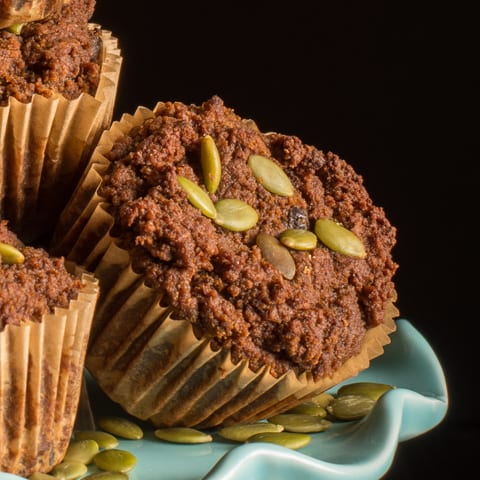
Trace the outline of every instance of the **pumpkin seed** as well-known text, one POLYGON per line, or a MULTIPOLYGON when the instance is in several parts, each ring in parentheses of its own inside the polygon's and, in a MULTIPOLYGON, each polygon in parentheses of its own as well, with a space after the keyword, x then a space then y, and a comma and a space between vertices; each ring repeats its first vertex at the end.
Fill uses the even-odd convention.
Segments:
POLYGON ((325 392, 321 392, 323 393, 318 394, 313 397, 312 397, 307 401, 326 408, 335 398, 332 394, 325 392))
POLYGON ((303 414, 321 417, 322 418, 326 417, 327 413, 326 408, 313 402, 304 402, 288 410, 286 413, 292 413, 303 414))
POLYGON ((139 439, 143 438, 143 431, 140 426, 135 423, 127 418, 112 416, 103 416, 98 419, 98 426, 103 430, 111 434, 122 438, 129 439, 139 439))
POLYGON ((219 185, 221 177, 221 165, 220 156, 216 145, 213 139, 210 135, 205 135, 200 142, 200 161, 203 173, 205 185, 209 193, 215 193, 219 185))
POLYGON ((97 430, 85 430, 83 431, 75 431, 74 436, 75 440, 94 440, 98 444, 99 448, 104 449, 108 449, 117 447, 119 443, 118 439, 116 437, 109 433, 97 430))
POLYGON ((256 243, 260 249, 263 257, 281 272, 284 277, 290 280, 294 278, 296 270, 296 268, 294 260, 287 248, 280 243, 276 238, 271 235, 261 231, 256 238, 256 243))
POLYGON ((251 154, 248 159, 248 164, 258 182, 266 188, 270 192, 278 195, 288 197, 293 195, 294 189, 292 184, 289 178, 281 167, 272 160, 261 155, 251 154))
POLYGON ((136 456, 126 450, 116 449, 107 449, 99 452, 94 458, 94 462, 97 467, 102 470, 108 471, 125 473, 133 469, 137 462, 136 456))
POLYGON ((298 449, 303 447, 309 444, 312 438, 308 435, 303 433, 283 432, 268 432, 266 433, 262 433, 256 434, 249 438, 247 442, 263 442, 272 443, 283 446, 287 448, 294 449, 298 449))
POLYGON ((78 462, 83 463, 87 465, 92 461, 94 456, 99 452, 99 445, 95 441, 91 439, 81 440, 72 441, 69 445, 63 460, 65 462, 78 462))
POLYGON ((100 471, 102 472, 97 472, 89 475, 83 478, 82 480, 128 480, 129 478, 127 474, 121 472, 105 471, 100 471))
POLYGON ((299 250, 311 250, 315 248, 317 243, 317 236, 312 232, 307 230, 299 229, 288 229, 280 234, 279 239, 281 243, 288 247, 292 249, 299 250))
POLYGON ((356 383, 347 384, 339 388, 337 392, 337 396, 348 395, 350 394, 363 395, 375 401, 377 401, 384 393, 395 388, 391 385, 382 383, 370 382, 354 382, 356 383))
POLYGON ((190 444, 207 443, 213 440, 212 436, 199 430, 193 428, 185 427, 172 427, 168 428, 164 428, 155 430, 154 434, 158 439, 173 443, 183 443, 190 444))
POLYGON ((326 430, 331 426, 331 422, 318 416, 298 413, 282 413, 274 416, 268 419, 270 422, 282 425, 287 432, 303 433, 320 432, 326 430))
POLYGON ((191 204, 200 210, 202 214, 212 219, 216 217, 216 212, 215 207, 212 201, 206 192, 198 185, 192 181, 185 177, 178 175, 177 177, 180 187, 184 190, 187 195, 187 197, 191 204))
POLYGON ((284 430, 284 426, 268 422, 257 422, 259 423, 242 424, 229 426, 221 428, 218 432, 220 436, 228 440, 244 442, 254 435, 259 433, 276 432, 280 432, 284 430))
POLYGON ((361 240, 355 234, 338 223, 330 219, 324 218, 317 220, 314 227, 316 235, 327 247, 336 252, 345 255, 360 258, 365 258, 367 254, 364 246, 361 240))
POLYGON ((25 258, 21 251, 11 245, 4 243, 0 242, 0 263, 11 265, 16 264, 21 264, 25 262, 25 258))
POLYGON ((6 28, 6 30, 16 35, 20 35, 25 23, 16 23, 6 28))
POLYGON ((376 402, 370 398, 363 395, 356 395, 350 394, 348 395, 343 395, 334 399, 326 408, 328 413, 341 420, 357 420, 367 415, 373 408, 376 402))
POLYGON ((47 474, 39 472, 36 472, 34 473, 27 478, 30 480, 54 480, 58 478, 59 477, 57 477, 47 474))
POLYGON ((214 220, 214 222, 226 229, 229 230, 238 232, 247 230, 255 225, 258 220, 258 214, 250 205, 238 199, 223 199, 218 201, 214 204, 217 214, 214 220))
POLYGON ((78 462, 62 462, 55 466, 52 471, 53 476, 62 480, 76 480, 87 472, 88 468, 84 463, 78 462))

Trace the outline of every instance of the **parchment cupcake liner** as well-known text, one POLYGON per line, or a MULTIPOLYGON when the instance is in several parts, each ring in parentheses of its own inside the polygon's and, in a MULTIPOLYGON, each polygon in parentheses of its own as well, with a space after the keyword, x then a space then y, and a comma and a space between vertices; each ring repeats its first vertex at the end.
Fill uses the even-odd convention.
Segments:
MULTIPOLYGON (((82 273, 82 280, 84 285, 76 300, 71 301, 68 308, 57 308, 53 314, 44 315, 41 322, 28 322, 19 326, 8 325, 0 334, 0 470, 26 477, 37 471, 48 472, 63 458, 69 443, 76 415, 83 375, 84 363, 92 319, 98 295, 98 282, 91 274, 82 273)), ((81 271, 75 266, 74 271, 81 271)))
POLYGON ((389 334, 395 330, 393 318, 398 312, 389 301, 384 324, 368 330, 360 354, 350 359, 331 377, 315 382, 309 374, 296 375, 292 370, 279 378, 272 376, 266 366, 255 372, 250 369, 247 360, 234 364, 228 349, 212 350, 209 338, 197 338, 189 321, 173 318, 171 308, 164 300, 162 292, 144 285, 142 276, 132 270, 128 252, 120 248, 110 234, 113 219, 108 210, 109 206, 97 192, 109 162, 106 156, 116 139, 155 114, 158 104, 153 111, 140 107, 133 116, 126 114, 108 130, 104 132, 83 176, 61 216, 53 238, 53 251, 83 265, 99 279, 102 293, 93 323, 91 341, 86 361, 87 367, 106 394, 131 414, 159 426, 185 425, 205 428, 260 419, 282 411, 368 368, 371 359, 381 354, 384 346, 390 342, 389 334))
POLYGON ((0 108, 0 216, 8 219, 12 229, 27 242, 31 242, 52 229, 68 199, 70 191, 77 183, 103 131, 111 125, 122 59, 117 40, 108 30, 101 30, 103 45, 102 53, 103 57, 99 83, 95 96, 82 93, 77 99, 69 100, 58 94, 49 98, 35 94, 29 103, 21 103, 11 96, 8 104, 0 108))

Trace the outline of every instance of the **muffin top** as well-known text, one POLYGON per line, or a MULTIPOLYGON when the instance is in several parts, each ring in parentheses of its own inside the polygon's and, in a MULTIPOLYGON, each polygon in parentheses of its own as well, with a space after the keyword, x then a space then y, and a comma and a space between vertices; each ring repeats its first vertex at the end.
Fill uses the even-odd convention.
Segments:
POLYGON ((81 93, 95 94, 99 80, 102 48, 101 34, 98 27, 94 27, 88 23, 94 11, 96 0, 72 0, 42 20, 26 23, 15 28, 0 30, 0 105, 6 105, 10 96, 22 102, 29 102, 35 93, 48 97, 57 92, 69 100, 77 98, 81 93))
POLYGON ((0 220, 0 332, 9 324, 20 325, 27 320, 40 322, 43 314, 53 313, 55 307, 68 307, 70 300, 77 298, 78 292, 81 287, 81 280, 68 273, 62 258, 52 258, 44 249, 24 246, 15 234, 9 230, 6 220, 0 220), (11 250, 16 258, 12 260, 11 250))
POLYGON ((130 251, 133 269, 144 276, 147 285, 163 290, 173 318, 190 320, 198 337, 207 336, 213 348, 230 347, 234 362, 247 358, 252 371, 268 364, 272 375, 279 376, 292 368, 296 373, 309 372, 316 378, 330 375, 349 358, 359 352, 366 330, 385 321, 385 306, 395 298, 393 279, 397 266, 390 255, 395 243, 396 230, 388 221, 382 208, 375 206, 365 188, 361 177, 343 160, 333 153, 325 153, 293 136, 276 133, 261 133, 252 121, 241 118, 216 95, 199 106, 173 102, 158 105, 154 116, 117 141, 106 157, 112 162, 99 191, 108 203, 115 221, 112 233, 121 247, 130 251), (306 234, 314 243, 303 250, 299 240, 306 234), (219 153, 216 161, 211 146, 207 149, 205 137, 212 141, 219 153), (278 240, 285 237, 294 243, 285 248, 278 240), (347 247, 337 244, 338 238, 346 238, 347 247), (333 243, 320 231, 326 229, 326 235, 333 234, 333 243), (210 187, 220 171, 218 186, 210 187), (356 245, 356 252, 348 251, 348 244, 356 245), (203 190, 203 196, 198 194, 195 186, 203 190), (207 199, 214 203, 213 213, 207 199))

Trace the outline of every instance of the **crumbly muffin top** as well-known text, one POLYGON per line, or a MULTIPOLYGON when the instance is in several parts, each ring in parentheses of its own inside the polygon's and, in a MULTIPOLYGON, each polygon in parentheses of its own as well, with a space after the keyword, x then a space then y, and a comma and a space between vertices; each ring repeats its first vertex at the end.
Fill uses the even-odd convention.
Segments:
POLYGON ((0 332, 9 324, 20 325, 27 320, 40 321, 43 314, 53 313, 55 307, 68 307, 70 300, 77 298, 78 292, 81 287, 81 280, 68 273, 66 269, 62 258, 52 258, 44 249, 24 246, 14 233, 9 230, 6 221, 0 220, 0 243, 17 248, 25 256, 22 264, 8 264, 3 261, 0 248, 0 332))
POLYGON ((0 30, 0 105, 6 105, 10 96, 22 102, 29 102, 34 93, 49 97, 58 92, 70 100, 76 98, 83 92, 94 95, 99 81, 102 45, 99 28, 94 28, 87 23, 93 14, 96 0, 72 0, 59 11, 42 20, 24 24, 19 34, 6 29, 0 30))
POLYGON ((343 160, 333 153, 325 153, 304 143, 297 137, 274 133, 262 134, 252 122, 241 118, 215 95, 200 106, 168 102, 159 107, 154 118, 149 119, 116 142, 108 156, 112 163, 99 192, 110 204, 115 223, 112 233, 123 247, 130 251, 134 270, 145 275, 147 284, 163 290, 176 318, 186 319, 192 323, 197 336, 211 337, 213 348, 226 347, 231 349, 234 362, 247 358, 253 371, 268 364, 273 375, 278 376, 290 369, 311 372, 316 379, 331 374, 353 355, 358 353, 366 330, 384 321, 384 304, 394 297, 393 276, 397 267, 391 256, 397 230, 388 221, 382 208, 373 205, 360 176, 343 160), (290 228, 313 230, 316 219, 331 218, 356 234, 366 248, 366 258, 356 258, 335 252, 319 241, 312 251, 289 250, 296 267, 293 279, 285 278, 276 266, 266 259, 257 245, 258 234, 263 232, 278 238, 281 233, 290 228), (238 232, 227 230, 205 215, 189 201, 186 192, 179 184, 179 176, 188 178, 205 190, 204 179, 199 159, 201 138, 210 134, 218 148, 222 170, 220 185, 210 197, 215 202, 221 199, 239 199, 250 205, 258 213, 258 222, 246 231, 238 232), (247 162, 252 153, 274 160, 290 178, 294 188, 294 195, 286 196, 270 193, 254 176, 247 162))

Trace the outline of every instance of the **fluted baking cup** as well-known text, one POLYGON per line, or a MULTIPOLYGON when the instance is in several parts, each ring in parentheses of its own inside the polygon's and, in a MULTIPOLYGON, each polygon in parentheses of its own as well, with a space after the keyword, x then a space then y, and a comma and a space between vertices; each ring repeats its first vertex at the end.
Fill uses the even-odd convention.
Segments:
POLYGON ((28 321, 20 326, 7 325, 0 335, 0 470, 27 477, 34 472, 48 472, 63 458, 70 440, 79 400, 85 357, 93 315, 98 295, 98 281, 91 275, 82 273, 83 287, 76 300, 71 301, 68 308, 57 308, 54 313, 43 315, 41 322, 28 321))
POLYGON ((122 60, 117 40, 108 30, 101 30, 102 44, 102 63, 99 83, 95 96, 83 93, 75 100, 69 100, 58 94, 48 98, 35 94, 29 103, 23 103, 10 96, 7 106, 0 107, 0 216, 8 219, 11 228, 27 242, 31 242, 50 231, 53 227, 86 165, 101 134, 111 124, 122 60))

